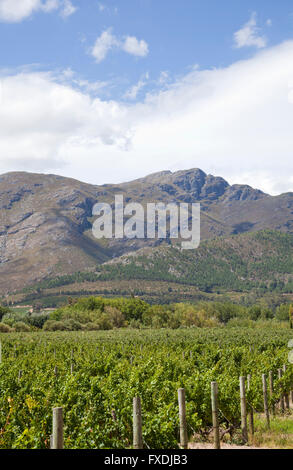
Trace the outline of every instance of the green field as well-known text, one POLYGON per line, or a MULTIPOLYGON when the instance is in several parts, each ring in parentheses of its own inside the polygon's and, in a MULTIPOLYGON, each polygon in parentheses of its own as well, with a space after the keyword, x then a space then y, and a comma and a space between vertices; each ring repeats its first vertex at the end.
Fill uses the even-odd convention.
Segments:
POLYGON ((22 307, 18 306, 20 307, 10 307, 10 309, 13 313, 20 314, 27 314, 29 310, 29 308, 27 307, 22 307))
POLYGON ((150 330, 117 329, 109 331, 41 332, 0 334, 2 345, 2 362, 0 366, 0 448, 48 448, 52 422, 52 407, 62 406, 64 411, 65 448, 128 448, 132 446, 132 399, 138 394, 142 399, 144 447, 149 448, 178 448, 179 434, 177 388, 184 387, 186 391, 188 432, 190 441, 197 435, 204 436, 211 428, 210 382, 214 380, 218 381, 219 393, 220 424, 222 429, 231 428, 231 440, 236 439, 239 432, 240 419, 239 376, 251 374, 252 380, 247 399, 257 412, 263 411, 262 374, 273 370, 275 391, 268 404, 278 400, 281 390, 290 392, 293 380, 293 367, 288 362, 288 340, 293 337, 292 329, 218 328, 183 328, 175 330, 160 329, 150 330), (287 370, 282 379, 277 380, 277 370, 287 363, 287 370), (58 375, 53 374, 57 365, 58 375), (71 364, 75 365, 71 374, 71 364))

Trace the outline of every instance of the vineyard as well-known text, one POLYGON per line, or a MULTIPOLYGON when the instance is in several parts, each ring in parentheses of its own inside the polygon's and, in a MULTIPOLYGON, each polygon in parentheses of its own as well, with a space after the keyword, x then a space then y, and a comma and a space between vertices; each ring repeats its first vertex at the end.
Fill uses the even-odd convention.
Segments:
POLYGON ((122 448, 132 448, 132 411, 133 397, 140 396, 142 405, 143 442, 144 448, 179 448, 179 430, 177 389, 185 388, 187 429, 189 441, 196 435, 205 438, 212 428, 211 382, 216 380, 218 387, 219 424, 224 434, 227 429, 232 440, 239 431, 241 420, 239 388, 239 377, 251 375, 250 385, 247 391, 247 404, 257 412, 263 412, 263 393, 262 374, 273 373, 274 391, 269 397, 269 409, 279 401, 281 393, 290 394, 293 382, 293 367, 288 361, 288 341, 293 338, 290 329, 218 328, 184 328, 176 330, 122 330, 100 331, 14 333, 0 334, 2 349, 0 368, 0 449, 49 448, 52 429, 52 407, 62 407, 64 415, 64 447, 89 449, 122 448), (278 371, 284 364, 288 367, 279 378, 278 371))

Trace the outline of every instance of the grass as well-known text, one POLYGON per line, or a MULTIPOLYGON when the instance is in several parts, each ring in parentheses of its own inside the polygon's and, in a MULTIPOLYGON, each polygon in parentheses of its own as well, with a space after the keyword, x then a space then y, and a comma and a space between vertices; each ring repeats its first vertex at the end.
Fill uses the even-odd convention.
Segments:
POLYGON ((20 307, 14 308, 16 307, 10 307, 10 308, 14 313, 25 314, 29 311, 29 308, 27 307, 20 307))
POLYGON ((250 440, 250 445, 258 447, 263 447, 279 449, 293 449, 293 412, 291 411, 284 416, 271 417, 270 424, 270 428, 268 431, 265 420, 263 416, 259 416, 255 417, 255 432, 254 436, 250 440))
MULTIPOLYGON (((249 435, 249 440, 247 445, 243 445, 242 440, 241 431, 239 428, 234 435, 232 440, 226 435, 221 443, 222 448, 239 449, 243 447, 254 448, 281 449, 293 449, 293 410, 290 410, 283 416, 270 417, 270 429, 268 430, 264 415, 254 415, 254 422, 255 432, 253 437, 249 435)), ((209 436, 208 440, 199 434, 194 436, 192 441, 191 448, 213 448, 213 434, 209 436)))

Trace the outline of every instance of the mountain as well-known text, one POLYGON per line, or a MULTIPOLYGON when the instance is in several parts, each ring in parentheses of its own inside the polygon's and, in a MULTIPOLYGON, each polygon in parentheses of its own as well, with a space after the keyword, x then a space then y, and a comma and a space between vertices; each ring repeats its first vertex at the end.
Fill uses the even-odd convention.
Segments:
POLYGON ((0 175, 0 294, 12 292, 44 280, 81 271, 94 271, 97 266, 130 252, 142 249, 168 246, 171 240, 107 240, 99 241, 93 238, 91 233, 93 205, 97 202, 108 202, 113 205, 114 195, 119 194, 124 196, 125 202, 139 202, 144 205, 149 202, 201 202, 201 240, 228 236, 245 232, 254 232, 265 229, 271 229, 293 234, 293 193, 271 196, 246 185, 229 185, 223 178, 209 175, 198 169, 190 170, 173 172, 167 171, 157 173, 129 182, 117 185, 106 184, 101 186, 83 183, 76 180, 54 175, 33 174, 24 172, 14 172, 0 175))
POLYGON ((275 290, 288 293, 293 293, 293 234, 281 233, 270 229, 256 232, 245 233, 203 241, 196 250, 182 250, 175 246, 157 247, 153 248, 147 247, 105 263, 96 270, 97 279, 138 279, 163 281, 168 280, 172 282, 196 286, 199 290, 207 292, 214 290, 246 292, 252 289, 275 290))
MULTIPOLYGON (((44 280, 18 295, 17 301, 40 302, 51 307, 64 302, 68 297, 90 295, 138 295, 146 301, 158 303, 180 302, 189 300, 194 301, 202 299, 224 300, 228 299, 238 301, 242 298, 245 303, 254 303, 257 298, 263 298, 267 304, 276 305, 280 303, 293 300, 293 234, 268 230, 215 238, 203 241, 197 250, 182 250, 176 246, 163 245, 155 247, 145 247, 109 261, 96 267, 95 271, 80 272, 51 279, 44 280)), ((16 300, 15 295, 11 299, 16 300)))

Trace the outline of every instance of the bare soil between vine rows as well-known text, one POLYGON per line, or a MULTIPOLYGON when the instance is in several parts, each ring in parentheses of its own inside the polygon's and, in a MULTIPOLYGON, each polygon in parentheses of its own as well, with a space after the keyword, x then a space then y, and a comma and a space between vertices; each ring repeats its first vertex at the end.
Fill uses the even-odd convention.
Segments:
MULTIPOLYGON (((236 445, 224 443, 221 443, 221 449, 248 449, 269 449, 269 447, 259 447, 244 445, 236 445)), ((213 449, 214 447, 215 446, 211 443, 194 442, 190 443, 189 442, 188 448, 191 449, 213 449)))

